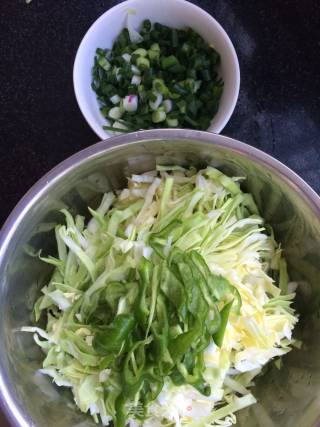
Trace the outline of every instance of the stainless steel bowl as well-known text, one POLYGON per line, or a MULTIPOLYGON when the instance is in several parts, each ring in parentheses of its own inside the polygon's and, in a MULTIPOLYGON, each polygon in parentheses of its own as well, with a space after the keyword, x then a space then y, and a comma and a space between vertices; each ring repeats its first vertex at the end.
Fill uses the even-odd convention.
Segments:
POLYGON ((266 375, 258 379, 254 392, 260 403, 241 413, 238 426, 312 427, 320 424, 320 324, 319 320, 320 276, 320 200, 316 193, 300 178, 278 161, 258 150, 230 138, 204 132, 181 130, 159 130, 139 132, 117 137, 90 147, 64 161, 34 185, 13 211, 2 229, 0 243, 0 385, 2 403, 13 425, 27 427, 35 426, 48 427, 95 426, 90 418, 80 413, 75 409, 70 392, 55 388, 49 379, 37 373, 41 359, 41 354, 30 335, 19 332, 19 327, 30 323, 30 313, 34 300, 50 270, 35 254, 41 247, 47 252, 54 250, 54 226, 61 218, 58 210, 65 206, 76 212, 86 213, 86 207, 98 201, 101 194, 111 188, 122 188, 129 173, 139 173, 154 168, 156 162, 174 164, 202 166, 206 164, 217 166, 227 173, 239 176, 248 176, 245 185, 253 194, 263 216, 274 228, 278 240, 282 242, 289 265, 291 277, 301 282, 298 292, 297 307, 301 314, 301 319, 296 333, 304 342, 302 350, 293 350, 285 359, 281 371, 271 366, 266 375))

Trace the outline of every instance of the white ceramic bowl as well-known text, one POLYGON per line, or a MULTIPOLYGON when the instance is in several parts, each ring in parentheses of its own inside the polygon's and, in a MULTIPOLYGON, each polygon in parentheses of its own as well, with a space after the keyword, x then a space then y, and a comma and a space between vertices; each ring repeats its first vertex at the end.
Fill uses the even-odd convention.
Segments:
POLYGON ((128 0, 110 9, 94 22, 85 35, 78 49, 74 65, 73 76, 75 95, 81 111, 93 131, 102 139, 112 136, 102 128, 106 121, 100 112, 98 103, 96 99, 96 95, 91 88, 91 74, 96 47, 111 48, 115 39, 121 30, 125 27, 128 9, 133 9, 137 12, 131 19, 137 30, 142 21, 146 19, 176 28, 191 27, 197 32, 209 43, 213 44, 221 57, 221 62, 219 73, 224 82, 224 88, 218 112, 214 117, 208 130, 219 134, 230 118, 235 107, 239 92, 240 78, 239 64, 235 50, 227 34, 214 18, 197 6, 184 0, 128 0))

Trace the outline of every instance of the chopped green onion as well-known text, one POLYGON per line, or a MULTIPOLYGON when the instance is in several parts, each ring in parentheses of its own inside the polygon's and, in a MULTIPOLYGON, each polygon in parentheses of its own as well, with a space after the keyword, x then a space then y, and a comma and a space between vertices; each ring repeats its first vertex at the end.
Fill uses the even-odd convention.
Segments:
POLYGON ((172 100, 168 99, 165 99, 162 104, 164 108, 164 111, 167 113, 171 112, 173 105, 172 100))
POLYGON ((173 86, 173 90, 177 93, 181 95, 187 95, 188 93, 188 89, 184 87, 184 86, 181 81, 181 83, 180 84, 176 83, 173 86))
POLYGON ((113 120, 117 120, 121 118, 122 114, 122 112, 120 108, 118 107, 114 107, 110 109, 108 114, 110 118, 115 119, 113 120))
POLYGON ((103 127, 104 130, 114 132, 127 133, 131 131, 126 128, 127 127, 120 128, 119 125, 123 126, 122 125, 122 124, 118 122, 114 122, 113 126, 109 126, 105 125, 103 127))
POLYGON ((151 62, 158 62, 160 57, 160 52, 153 50, 149 49, 148 52, 148 56, 151 62))
POLYGON ((137 75, 141 75, 141 72, 137 66, 133 65, 131 65, 131 69, 132 73, 137 75))
POLYGON ((169 92, 168 88, 165 84, 163 80, 164 79, 162 79, 156 78, 158 79, 154 79, 152 84, 153 88, 156 92, 158 92, 164 95, 167 95, 169 92))
POLYGON ((118 82, 121 81, 122 77, 120 68, 119 67, 115 67, 113 71, 115 75, 116 79, 118 82))
POLYGON ((200 89, 202 82, 201 80, 198 80, 194 82, 193 93, 195 93, 200 89))
POLYGON ((147 32, 149 32, 151 30, 152 26, 151 21, 148 19, 147 19, 143 21, 142 25, 142 29, 147 32))
POLYGON ((191 48, 191 47, 188 43, 184 42, 186 43, 183 43, 182 48, 182 52, 186 53, 187 54, 190 52, 191 48))
POLYGON ((136 50, 133 53, 133 55, 137 55, 141 57, 146 57, 147 55, 147 50, 140 48, 136 50))
POLYGON ((135 75, 134 74, 131 80, 131 84, 134 85, 140 85, 141 81, 141 76, 135 75))
POLYGON ((114 96, 110 97, 110 101, 114 104, 118 104, 120 102, 121 98, 120 99, 119 95, 115 94, 117 95, 112 95, 114 96))
POLYGON ((203 69, 202 71, 201 69, 201 74, 204 81, 210 81, 211 77, 210 73, 208 69, 203 69))
POLYGON ((123 101, 123 107, 126 111, 131 112, 133 112, 137 110, 138 106, 138 97, 135 95, 129 95, 125 97, 123 101))
POLYGON ((178 39, 178 34, 176 29, 173 29, 172 32, 172 45, 174 48, 178 47, 179 42, 178 39))
POLYGON ((185 114, 186 112, 186 101, 182 100, 180 101, 179 102, 178 100, 177 105, 179 109, 180 113, 185 114))
POLYGON ((160 93, 152 93, 153 97, 153 101, 149 101, 149 105, 151 109, 152 110, 154 111, 158 109, 158 108, 162 102, 163 98, 163 95, 160 93))
POLYGON ((150 49, 154 51, 160 52, 160 47, 158 43, 155 43, 151 45, 150 49))
POLYGON ((126 131, 127 133, 128 129, 127 126, 120 122, 119 121, 115 121, 113 124, 113 128, 118 131, 126 131))
POLYGON ((137 67, 141 70, 145 70, 149 68, 150 68, 150 62, 147 58, 140 56, 139 58, 138 56, 137 63, 136 61, 137 67))
POLYGON ((167 117, 166 122, 169 127, 178 127, 179 121, 178 123, 178 119, 172 119, 168 118, 167 117))
POLYGON ((106 58, 101 56, 100 58, 99 56, 98 63, 102 69, 103 68, 105 71, 109 71, 111 67, 110 63, 109 62, 106 58))
POLYGON ((178 59, 173 55, 170 55, 170 56, 162 58, 161 60, 161 64, 164 70, 165 70, 175 65, 178 65, 179 63, 178 59))
POLYGON ((198 123, 190 117, 187 115, 185 115, 184 119, 186 122, 194 127, 197 127, 198 125, 198 123))
POLYGON ((152 115, 152 121, 155 123, 159 123, 165 121, 166 117, 166 113, 164 111, 158 110, 156 111, 154 111, 152 115))
POLYGON ((111 49, 105 49, 97 48, 92 71, 92 80, 91 87, 95 91, 100 107, 101 114, 113 125, 112 121, 119 121, 132 130, 145 129, 164 126, 163 120, 154 122, 154 112, 163 112, 168 115, 165 120, 167 126, 171 127, 184 126, 197 129, 207 129, 213 117, 218 110, 223 88, 223 82, 218 76, 217 67, 220 60, 219 54, 210 46, 193 29, 176 29, 157 23, 152 24, 149 20, 144 20, 140 26, 140 34, 133 26, 132 16, 135 12, 129 8, 127 20, 127 27, 122 30, 116 39, 111 49), (122 119, 112 118, 115 113, 117 118, 120 111, 111 109, 115 106, 119 106, 122 119), (137 97, 133 103, 129 102, 128 95, 137 97))
POLYGON ((127 53, 124 53, 122 56, 123 59, 128 63, 130 63, 131 59, 131 55, 127 53))
POLYGON ((132 43, 140 43, 143 41, 143 37, 133 28, 131 16, 132 16, 132 14, 130 10, 127 15, 127 25, 126 32, 123 30, 117 40, 118 44, 120 42, 124 48, 128 43, 128 36, 131 42, 132 43), (122 39, 119 40, 119 39, 122 35, 122 39))

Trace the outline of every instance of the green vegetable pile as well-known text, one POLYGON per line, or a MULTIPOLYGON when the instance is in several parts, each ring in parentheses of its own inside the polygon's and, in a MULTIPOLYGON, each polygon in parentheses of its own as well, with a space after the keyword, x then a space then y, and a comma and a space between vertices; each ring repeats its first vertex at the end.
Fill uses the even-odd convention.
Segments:
POLYGON ((241 191, 237 178, 230 178, 211 166, 198 172, 194 169, 158 166, 157 170, 141 175, 132 175, 127 188, 117 193, 106 193, 96 211, 88 208, 92 217, 86 226, 83 216, 74 217, 64 209, 66 225, 56 226, 57 256, 41 257, 44 261, 54 266, 53 274, 34 307, 35 321, 46 321, 46 328, 24 327, 24 331, 34 332, 34 339, 46 354, 41 372, 52 377, 57 385, 72 388, 75 401, 82 412, 90 412, 96 421, 107 425, 112 420, 116 427, 157 424, 203 426, 226 420, 224 426, 234 419, 234 412, 255 402, 247 387, 268 360, 286 353, 294 342, 291 332, 297 319, 290 305, 295 294, 288 294, 288 280, 285 263, 273 238, 264 232, 263 221, 251 196, 241 191), (287 294, 282 293, 266 273, 271 266, 287 294))
POLYGON ((217 74, 220 57, 213 47, 209 45, 193 30, 173 29, 158 23, 152 24, 148 19, 142 23, 140 33, 132 30, 128 22, 128 28, 123 29, 114 43, 112 49, 97 49, 92 74, 92 87, 101 106, 101 112, 110 124, 103 127, 107 130, 125 132, 143 129, 169 127, 180 127, 206 130, 217 111, 224 84, 217 74))

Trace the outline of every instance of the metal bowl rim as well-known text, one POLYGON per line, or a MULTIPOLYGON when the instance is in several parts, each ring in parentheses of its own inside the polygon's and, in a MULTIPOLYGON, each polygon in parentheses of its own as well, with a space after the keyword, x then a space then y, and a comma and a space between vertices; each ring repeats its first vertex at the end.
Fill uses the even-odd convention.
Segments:
MULTIPOLYGON (((0 232, 0 265, 14 233, 32 205, 57 181, 61 179, 73 169, 85 163, 93 160, 106 152, 116 150, 126 145, 132 145, 150 141, 165 141, 169 143, 173 140, 191 140, 210 145, 215 145, 237 153, 261 164, 266 166, 282 179, 286 181, 289 186, 293 187, 295 191, 309 206, 315 214, 320 216, 320 197, 302 178, 281 162, 264 152, 247 144, 226 136, 203 131, 180 129, 156 129, 136 132, 113 137, 99 142, 80 151, 61 162, 36 182, 17 204, 5 222, 0 232)), ((17 399, 5 380, 4 373, 0 371, 0 405, 13 427, 31 427, 25 414, 21 411, 16 403, 17 399)), ((0 361, 2 348, 0 345, 0 361)))

